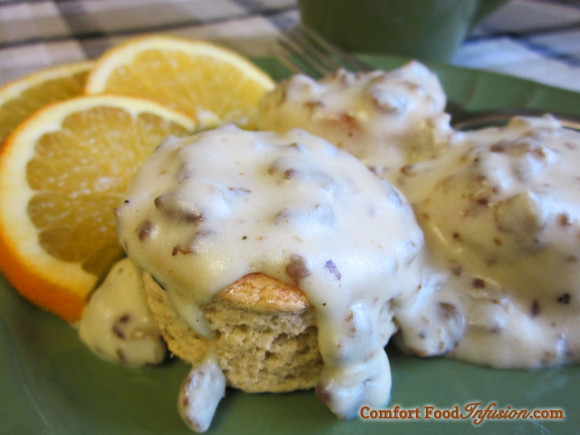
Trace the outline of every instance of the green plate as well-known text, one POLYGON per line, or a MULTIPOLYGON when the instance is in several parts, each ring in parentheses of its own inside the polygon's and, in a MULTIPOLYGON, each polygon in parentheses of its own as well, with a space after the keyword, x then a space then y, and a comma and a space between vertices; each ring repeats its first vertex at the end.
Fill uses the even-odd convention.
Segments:
MULTIPOLYGON (((530 372, 494 370, 445 359, 424 360, 404 355, 389 346, 393 377, 392 402, 385 408, 393 410, 396 405, 405 410, 419 409, 419 420, 339 421, 309 391, 284 394, 247 394, 231 390, 220 404, 209 433, 235 433, 239 434, 274 433, 360 434, 369 433, 463 433, 469 430, 498 433, 573 433, 580 428, 579 398, 580 366, 530 372), (491 403, 498 409, 556 409, 565 412, 565 420, 486 420, 479 424, 471 418, 461 420, 424 418, 428 406, 440 413, 457 405, 461 408, 478 402, 481 410, 491 403)), ((15 292, 4 278, 0 277, 0 432, 8 434, 37 434, 44 433, 67 434, 129 434, 190 433, 178 415, 176 405, 179 386, 189 369, 177 360, 160 367, 133 370, 103 362, 89 352, 78 340, 77 331, 66 323, 30 305, 15 292)), ((473 110, 510 107, 525 107, 580 115, 580 94, 565 91, 510 77, 440 65, 429 65, 438 74, 450 98, 473 110)), ((271 59, 259 59, 258 63, 279 80, 289 74, 284 68, 271 59)), ((368 57, 367 61, 378 67, 389 69, 401 65, 402 58, 368 57)))

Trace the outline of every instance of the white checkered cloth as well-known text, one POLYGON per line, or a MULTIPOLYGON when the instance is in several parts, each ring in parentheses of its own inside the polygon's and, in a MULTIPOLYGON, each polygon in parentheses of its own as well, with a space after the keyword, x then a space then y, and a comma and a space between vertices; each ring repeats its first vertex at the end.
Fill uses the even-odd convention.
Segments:
POLYGON ((21 1, 0 0, 0 84, 47 66, 68 62, 96 58, 111 46, 131 37, 148 33, 160 33, 213 41, 229 47, 248 56, 262 56, 270 53, 281 28, 294 25, 299 20, 295 0, 82 0, 21 1))
POLYGON ((576 0, 559 1, 533 0, 513 0, 482 23, 464 43, 453 58, 452 63, 461 66, 484 69, 534 80, 539 82, 580 92, 580 1, 576 0))
MULTIPOLYGON (((0 85, 13 79, 41 68, 66 62, 95 58, 111 46, 127 38, 146 33, 164 33, 213 41, 229 47, 248 56, 264 56, 272 53, 276 38, 282 30, 295 26, 300 21, 295 0, 32 0, 28 1, 0 0, 0 85)), ((569 89, 580 91, 580 3, 576 0, 512 0, 509 4, 492 15, 465 41, 451 61, 455 65, 479 68, 510 74, 569 89)))

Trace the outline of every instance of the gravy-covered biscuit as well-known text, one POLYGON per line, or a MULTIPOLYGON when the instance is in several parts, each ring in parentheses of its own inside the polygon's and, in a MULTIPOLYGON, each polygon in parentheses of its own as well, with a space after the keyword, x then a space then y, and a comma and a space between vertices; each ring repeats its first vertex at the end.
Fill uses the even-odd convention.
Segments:
POLYGON ((327 140, 357 157, 376 173, 388 179, 402 165, 432 156, 448 145, 453 132, 449 124, 449 115, 445 113, 446 96, 436 75, 419 62, 411 61, 399 68, 389 71, 375 71, 355 73, 340 69, 333 74, 317 80, 302 74, 295 75, 277 85, 275 89, 263 97, 260 103, 255 122, 259 129, 284 132, 292 128, 302 128, 327 140))
POLYGON ((580 132, 563 128, 551 117, 540 118, 515 118, 508 126, 463 133, 461 145, 438 159, 414 165, 402 173, 399 184, 412 203, 425 234, 432 267, 431 285, 425 287, 415 304, 409 304, 398 314, 403 340, 408 348, 421 355, 448 355, 460 359, 501 368, 535 368, 580 362, 580 132))
MULTIPOLYGON (((276 357, 252 346, 244 347, 244 327, 230 328, 231 324, 247 325, 247 335, 260 339, 275 332, 260 330, 279 311, 278 322, 290 332, 285 336, 277 330, 278 341, 294 336, 311 344, 314 331, 322 364, 315 383, 318 396, 341 418, 354 417, 362 405, 383 406, 389 398, 391 382, 389 364, 383 348, 394 331, 393 306, 398 300, 416 293, 421 288, 420 255, 424 239, 408 203, 393 186, 375 176, 351 155, 300 129, 281 135, 265 132, 246 132, 230 125, 182 140, 168 139, 139 170, 117 212, 120 240, 129 257, 163 288, 166 301, 180 321, 208 344, 201 367, 219 367, 232 384, 236 384, 225 360, 234 361, 216 346, 224 333, 228 340, 239 340, 239 352, 247 352, 246 359, 276 357), (260 273, 272 279, 256 294, 253 287, 260 273)), ((291 382, 281 389, 282 380, 264 377, 260 391, 294 389, 297 384, 291 382)), ((304 367, 299 364, 295 369, 281 361, 283 376, 299 376, 304 367)), ((195 368, 191 379, 206 379, 213 370, 195 368)), ((303 345, 309 359, 314 345, 303 345)), ((316 373, 315 360, 305 373, 316 373)), ((211 398, 219 401, 219 392, 214 391, 211 398)), ((299 350, 303 344, 290 344, 299 350)), ((195 394, 206 394, 201 387, 195 394)))

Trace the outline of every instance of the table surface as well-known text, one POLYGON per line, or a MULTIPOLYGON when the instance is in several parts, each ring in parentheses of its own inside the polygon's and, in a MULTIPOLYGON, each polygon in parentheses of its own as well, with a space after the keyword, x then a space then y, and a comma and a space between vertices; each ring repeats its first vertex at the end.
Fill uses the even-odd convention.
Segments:
MULTIPOLYGON (((46 66, 97 57, 111 46, 135 35, 154 32, 208 40, 223 44, 249 56, 262 56, 271 54, 276 42, 276 37, 285 29, 294 27, 300 21, 295 0, 60 0, 26 1, 0 0, 0 84, 46 66)), ((513 0, 481 23, 461 46, 450 63, 455 65, 504 73, 580 92, 580 3, 576 0, 513 0)))

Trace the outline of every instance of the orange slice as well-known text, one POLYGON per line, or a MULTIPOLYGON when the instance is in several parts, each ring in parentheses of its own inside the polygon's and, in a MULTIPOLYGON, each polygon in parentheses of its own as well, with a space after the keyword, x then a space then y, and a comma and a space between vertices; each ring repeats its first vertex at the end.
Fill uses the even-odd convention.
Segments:
POLYGON ((214 125, 222 122, 243 121, 252 111, 263 94, 274 87, 274 82, 267 74, 247 59, 227 49, 205 42, 165 36, 154 35, 132 39, 108 51, 97 61, 88 78, 86 86, 86 94, 112 93, 137 96, 149 98, 178 109, 190 115, 201 124, 214 125))
POLYGON ((79 319, 84 304, 94 286, 122 252, 117 240, 113 209, 119 202, 137 167, 167 135, 190 135, 196 125, 189 117, 155 102, 139 98, 108 95, 79 97, 56 103, 38 111, 21 124, 8 138, 0 154, 0 268, 15 288, 31 302, 72 322, 79 319))
POLYGON ((7 84, 0 88, 0 145, 4 142, 8 135, 25 119, 37 110, 51 103, 82 95, 84 91, 85 80, 93 62, 78 62, 45 69, 26 76, 7 84))

